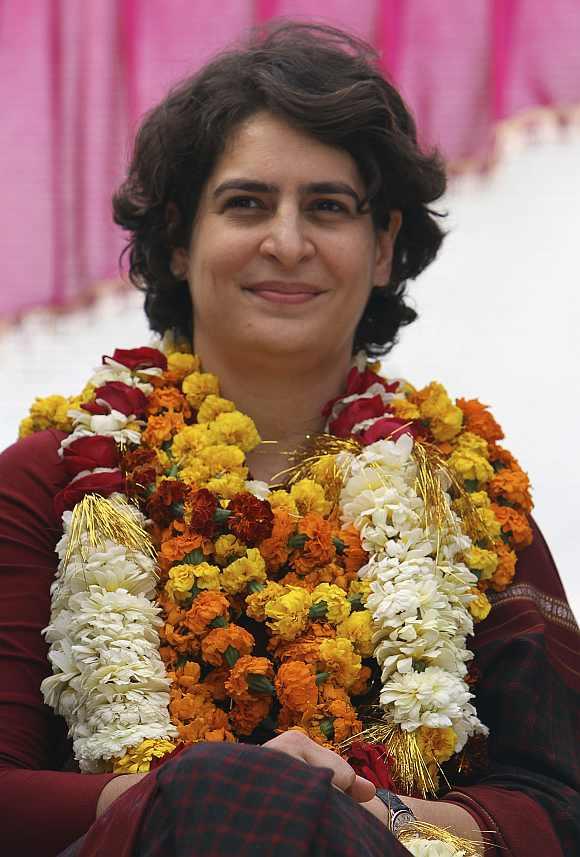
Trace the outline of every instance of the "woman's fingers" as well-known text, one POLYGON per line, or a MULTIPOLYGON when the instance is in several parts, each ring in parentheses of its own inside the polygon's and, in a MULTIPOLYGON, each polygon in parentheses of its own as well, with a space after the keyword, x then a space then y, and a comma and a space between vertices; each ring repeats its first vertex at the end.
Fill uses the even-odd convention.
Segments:
POLYGON ((355 779, 351 787, 346 791, 356 802, 364 803, 369 801, 376 795, 376 789, 373 783, 366 779, 355 774, 355 779))
POLYGON ((374 785, 369 781, 356 775, 352 767, 336 753, 326 748, 320 746, 302 733, 295 731, 288 731, 268 742, 263 746, 284 752, 314 767, 322 767, 332 770, 332 784, 359 802, 369 801, 375 794, 376 790, 374 785))

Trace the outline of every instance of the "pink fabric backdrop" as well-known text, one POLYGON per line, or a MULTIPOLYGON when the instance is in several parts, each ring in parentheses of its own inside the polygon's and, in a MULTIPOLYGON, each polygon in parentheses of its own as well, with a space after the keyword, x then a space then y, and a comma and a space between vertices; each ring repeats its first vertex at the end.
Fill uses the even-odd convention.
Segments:
POLYGON ((95 283, 116 275, 122 237, 110 219, 110 196, 122 175, 132 135, 142 113, 176 81, 256 23, 277 16, 323 20, 349 29, 376 43, 388 70, 415 111, 424 143, 438 145, 451 163, 479 162, 490 154, 497 122, 534 107, 558 107, 562 114, 580 102, 580 2, 576 0, 367 0, 121 0, 6 0, 0 7, 0 184, 3 202, 0 319, 12 319, 36 307, 64 308, 81 299, 95 283))

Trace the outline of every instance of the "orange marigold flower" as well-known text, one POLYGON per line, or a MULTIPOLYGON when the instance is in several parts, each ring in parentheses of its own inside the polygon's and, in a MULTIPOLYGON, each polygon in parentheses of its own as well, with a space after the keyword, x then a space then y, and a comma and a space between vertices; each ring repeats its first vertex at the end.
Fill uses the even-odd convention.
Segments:
POLYGON ((526 512, 531 512, 533 505, 530 493, 530 486, 529 479, 526 473, 520 467, 512 468, 506 468, 501 469, 488 484, 487 489, 489 496, 493 499, 504 498, 511 503, 519 506, 526 512))
POLYGON ((148 399, 147 406, 147 413, 150 415, 157 415, 164 411, 183 413, 185 420, 191 416, 191 410, 184 395, 174 387, 166 386, 154 389, 148 399))
POLYGON ((338 532, 338 537, 345 545, 344 556, 343 554, 345 570, 350 573, 356 573, 368 560, 368 554, 362 547, 359 533, 354 525, 350 524, 338 532))
POLYGON ((146 427, 142 435, 142 442, 146 445, 152 447, 158 447, 167 441, 171 439, 174 434, 184 427, 184 418, 182 413, 168 412, 164 414, 149 416, 146 427))
POLYGON ((233 708, 229 713, 229 718, 232 725, 238 735, 246 736, 251 734, 268 715, 269 713, 272 701, 270 696, 261 696, 242 700, 238 700, 233 708))
POLYGON ((194 634, 182 625, 174 626, 169 623, 165 623, 160 632, 160 639, 175 650, 179 655, 192 655, 196 653, 199 648, 199 644, 194 634))
POLYGON ((493 549, 497 555, 499 560, 497 568, 490 582, 491 588, 497 591, 503 591, 511 582, 514 576, 517 559, 515 552, 508 547, 504 542, 499 541, 493 544, 493 549))
POLYGON ((296 527, 295 519, 292 518, 288 512, 281 508, 277 508, 273 510, 273 524, 271 536, 263 540, 260 544, 260 552, 270 570, 275 572, 286 563, 291 550, 288 546, 288 540, 295 533, 296 527))
POLYGON ((160 568, 167 573, 172 564, 181 562, 187 554, 197 549, 202 549, 204 554, 210 554, 212 546, 210 542, 198 534, 187 533, 187 534, 170 537, 162 541, 158 554, 160 568))
POLYGON ((519 550, 531 544, 532 540, 532 530, 525 515, 521 512, 508 506, 503 506, 492 503, 491 508, 494 512, 504 534, 508 537, 511 545, 514 549, 519 550))
POLYGON ((351 696, 358 696, 366 694, 369 689, 369 683, 372 676, 372 670, 367 666, 363 665, 356 681, 349 687, 349 692, 351 696))
POLYGON ((318 688, 313 667, 303 662, 297 661, 292 662, 288 661, 282 664, 277 673, 275 683, 276 692, 282 705, 295 711, 303 711, 307 705, 316 705, 318 698, 318 688))
POLYGON ((229 622, 229 601, 223 593, 212 590, 203 590, 194 599, 183 620, 185 626, 193 633, 199 636, 207 632, 209 624, 217 618, 220 617, 229 622))
POLYGON ((186 691, 190 690, 199 683, 200 673, 200 667, 198 663, 194 661, 187 661, 182 667, 168 671, 168 678, 178 687, 186 691))
POLYGON ((235 649, 240 656, 251 653, 255 643, 253 636, 246 630, 234 624, 225 627, 212 629, 202 641, 202 657, 206 663, 216 666, 223 666, 225 653, 229 649, 235 649))
POLYGON ((489 461, 495 465, 499 463, 505 467, 512 468, 519 467, 518 461, 509 451, 494 443, 490 443, 488 446, 489 461))
POLYGON ((244 655, 238 659, 225 683, 225 687, 228 695, 237 700, 251 699, 255 696, 272 694, 262 694, 252 689, 248 682, 250 676, 256 675, 263 676, 270 680, 274 678, 274 672, 272 664, 266 657, 254 657, 250 655, 244 655))
POLYGON ((504 434, 501 428, 493 416, 488 410, 488 406, 481 403, 475 399, 468 400, 460 398, 455 401, 464 414, 464 428, 468 431, 478 435, 482 437, 489 442, 493 442, 503 438, 504 434))
POLYGON ((225 682, 229 675, 230 669, 226 666, 211 670, 201 683, 209 689, 214 700, 224 701, 227 697, 227 693, 225 689, 225 682))
POLYGON ((299 533, 306 535, 307 540, 303 548, 295 553, 292 561, 293 567, 298 574, 307 574, 317 567, 323 566, 333 561, 336 555, 336 548, 333 542, 333 530, 331 522, 314 512, 310 512, 300 522, 298 528, 299 533))

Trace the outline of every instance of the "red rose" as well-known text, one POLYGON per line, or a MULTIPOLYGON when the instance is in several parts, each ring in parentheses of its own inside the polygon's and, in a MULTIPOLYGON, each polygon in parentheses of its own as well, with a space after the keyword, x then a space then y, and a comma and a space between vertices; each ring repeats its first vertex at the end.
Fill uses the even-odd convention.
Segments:
POLYGON ((117 466, 119 462, 119 456, 116 443, 112 437, 96 435, 79 438, 63 449, 63 462, 68 475, 72 478, 82 471, 102 467, 112 468, 117 466))
POLYGON ((102 360, 104 364, 107 359, 111 359, 127 367, 132 371, 156 367, 165 370, 167 367, 167 360, 164 354, 157 349, 148 347, 141 347, 133 349, 115 349, 113 356, 103 356, 102 360))
POLYGON ((377 395, 370 398, 360 398, 346 405, 335 419, 330 423, 329 428, 330 432, 340 437, 348 437, 351 433, 353 427, 358 423, 375 417, 382 416, 385 412, 386 407, 381 397, 377 395))
POLYGON ((249 545, 253 545, 271 536, 274 519, 273 513, 269 503, 256 497, 250 493, 240 493, 233 498, 227 509, 232 513, 228 519, 228 529, 242 542, 249 545))
POLYGON ((360 394, 366 392, 371 385, 379 383, 388 392, 395 392, 398 387, 398 382, 389 383, 367 367, 361 373, 356 367, 352 367, 347 378, 347 383, 345 396, 349 396, 355 394, 360 394))
POLYGON ((125 492, 125 479, 120 469, 110 472, 92 473, 71 483, 59 492, 54 499, 54 506, 56 514, 60 518, 65 510, 71 509, 87 494, 94 493, 105 497, 115 492, 125 492))
POLYGON ((396 440, 403 434, 407 433, 414 437, 418 436, 420 427, 416 423, 389 416, 385 416, 384 418, 379 420, 359 434, 357 434, 357 438, 364 446, 369 445, 379 440, 385 439, 396 440))
POLYGON ((349 751, 348 762, 358 775, 363 777, 370 781, 378 788, 388 789, 394 791, 395 785, 390 773, 390 762, 392 757, 388 755, 385 745, 381 744, 369 744, 365 742, 354 742, 350 747, 349 751))
POLYGON ((218 506, 217 498, 207 489, 200 489, 191 495, 187 502, 187 517, 190 523, 189 525, 191 530, 208 538, 212 538, 214 534, 215 530, 214 514, 218 506))
POLYGON ((132 415, 139 417, 144 416, 147 406, 147 397, 137 388, 129 386, 121 382, 112 381, 105 384, 95 390, 94 399, 91 403, 83 404, 83 408, 92 414, 107 414, 112 410, 118 411, 127 416, 132 415), (106 405, 99 404, 102 400, 106 405))

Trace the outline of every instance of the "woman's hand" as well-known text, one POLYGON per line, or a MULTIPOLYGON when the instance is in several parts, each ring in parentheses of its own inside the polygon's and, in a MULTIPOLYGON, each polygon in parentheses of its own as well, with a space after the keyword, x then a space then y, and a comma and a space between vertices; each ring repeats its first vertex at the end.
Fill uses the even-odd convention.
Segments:
POLYGON ((96 818, 99 818, 117 798, 134 785, 135 785, 147 775, 145 772, 138 774, 132 774, 120 775, 109 781, 102 790, 99 796, 96 809, 96 818))
POLYGON ((302 761, 311 766, 329 769, 333 772, 332 784, 358 802, 365 804, 373 799, 376 792, 375 786, 369 781, 357 775, 352 767, 336 753, 319 745, 299 731, 287 731, 265 743, 264 747, 273 750, 277 750, 302 761))

